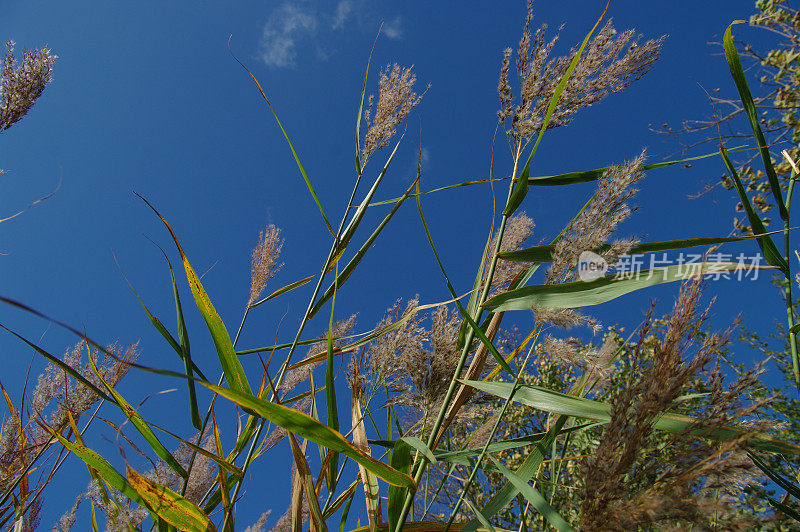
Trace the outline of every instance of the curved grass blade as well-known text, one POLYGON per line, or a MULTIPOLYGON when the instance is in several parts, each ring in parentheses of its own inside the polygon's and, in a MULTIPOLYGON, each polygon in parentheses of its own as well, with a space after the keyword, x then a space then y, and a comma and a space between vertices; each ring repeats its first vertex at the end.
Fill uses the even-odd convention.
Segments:
MULTIPOLYGON (((514 375, 514 372, 506 361, 489 339, 481 328, 464 308, 462 304, 458 301, 458 297, 451 283, 434 243, 433 239, 426 221, 419 196, 417 198, 417 205, 421 221, 433 253, 445 279, 447 287, 453 297, 457 308, 462 317, 472 328, 479 339, 482 343, 489 351, 501 367, 510 374, 514 375)), ((417 182, 417 190, 419 190, 418 180, 417 182)))
POLYGON ((253 395, 241 364, 238 359, 226 328, 210 300, 197 275, 188 260, 172 228, 159 212, 142 196, 134 192, 139 197, 149 206, 165 225, 174 240, 182 259, 187 278, 197 306, 206 323, 216 348, 226 381, 231 389, 250 395, 253 395))
POLYGON ((287 133, 278 117, 276 112, 269 101, 256 77, 252 73, 233 53, 230 48, 230 41, 229 43, 229 51, 234 59, 250 76, 256 85, 273 115, 289 146, 296 163, 310 193, 322 216, 328 231, 333 235, 335 234, 308 176, 290 139, 287 133))
MULTIPOLYGON (((484 307, 495 312, 514 310, 528 310, 535 306, 554 308, 577 308, 600 304, 641 289, 660 284, 686 279, 697 276, 742 270, 744 265, 739 263, 725 262, 698 262, 698 263, 674 265, 635 272, 635 276, 608 276, 589 282, 580 281, 551 285, 531 285, 502 293, 485 302, 484 307)), ((758 269, 771 268, 762 266, 751 266, 758 269)))
POLYGON ((411 487, 415 486, 412 478, 367 455, 355 447, 339 433, 334 431, 305 414, 296 410, 255 397, 251 394, 247 395, 241 392, 207 383, 202 384, 210 389, 245 408, 250 409, 262 417, 282 427, 286 430, 339 453, 346 455, 392 485, 411 487))
POLYGON ((515 181, 513 188, 506 207, 503 212, 504 216, 509 216, 515 212, 522 202, 527 193, 529 186, 530 165, 534 155, 543 136, 549 124, 551 118, 557 106, 561 94, 565 88, 571 76, 581 59, 582 53, 590 38, 604 17, 610 4, 609 0, 603 12, 591 30, 585 37, 581 45, 575 53, 575 55, 555 90, 551 98, 536 141, 529 155, 520 175, 515 181))
MULTIPOLYGON (((530 479, 537 473, 543 461, 545 450, 550 447, 560 433, 568 417, 561 415, 556 421, 541 442, 525 459, 516 474, 523 479, 530 479)), ((482 510, 483 515, 491 518, 504 508, 516 497, 519 492, 511 482, 507 482, 492 498, 482 510)), ((478 532, 481 523, 476 518, 462 527, 463 532, 478 532)))
MULTIPOLYGON (((745 429, 736 427, 723 427, 708 429, 699 424, 699 420, 686 415, 665 412, 653 423, 653 428, 676 434, 685 432, 700 437, 724 441, 744 437, 750 446, 773 452, 781 452, 800 456, 800 445, 779 440, 766 435, 751 433, 745 429)), ((605 422, 611 420, 611 405, 603 402, 564 394, 533 385, 518 385, 513 397, 514 401, 551 413, 605 422)), ((477 389, 502 398, 507 398, 514 387, 513 383, 474 381, 461 381, 477 389)))
POLYGON ((150 508, 163 520, 182 531, 195 532, 215 532, 216 528, 206 514, 194 504, 168 488, 156 484, 141 475, 129 466, 127 466, 126 473, 130 484, 147 503, 150 508))
POLYGON ((762 131, 758 114, 740 59, 732 38, 732 27, 735 22, 727 27, 723 39, 723 45, 728 65, 740 96, 742 104, 747 116, 758 146, 772 192, 779 209, 780 215, 783 220, 788 220, 789 215, 783 199, 781 186, 772 161, 767 142, 762 131))
POLYGON ((326 290, 320 298, 315 304, 309 314, 309 319, 314 316, 331 297, 336 286, 341 287, 348 280, 350 276, 372 246, 380 234, 401 206, 411 193, 417 181, 415 180, 400 199, 396 203, 353 257, 337 276, 334 282, 326 290))
POLYGON ((785 259, 779 252, 777 247, 771 237, 767 236, 767 231, 762 221, 753 208, 747 195, 740 178, 728 156, 726 148, 722 147, 720 150, 723 160, 728 171, 732 177, 739 197, 752 228, 753 232, 760 235, 757 239, 758 244, 764 255, 766 261, 770 264, 778 267, 784 272, 788 271, 788 266, 785 259))
MULTIPOLYGON (((753 239, 758 237, 751 235, 735 237, 701 237, 654 242, 641 243, 633 246, 627 254, 631 255, 709 245, 753 239)), ((516 262, 536 262, 543 263, 552 261, 552 255, 555 245, 551 244, 521 249, 516 251, 502 252, 497 255, 504 260, 516 262)), ((600 254, 610 249, 611 245, 603 245, 591 251, 600 254)))
POLYGON ((316 276, 312 275, 298 281, 294 282, 279 289, 275 291, 271 294, 260 300, 248 306, 251 309, 257 307, 262 304, 281 295, 306 284, 310 281, 316 276))
POLYGON ((489 520, 490 518, 483 513, 480 509, 476 508, 470 500, 465 498, 464 501, 474 513, 477 519, 481 524, 484 528, 490 532, 497 532, 495 528, 491 524, 489 520))
POLYGON ((103 457, 91 449, 79 443, 74 443, 69 441, 45 424, 40 425, 53 436, 57 438, 62 445, 83 461, 86 465, 90 467, 107 483, 121 494, 146 508, 150 509, 148 502, 139 495, 139 494, 123 476, 118 473, 103 457))
POLYGON ((796 498, 800 499, 800 487, 791 480, 786 478, 772 470, 768 465, 755 456, 753 452, 748 452, 748 455, 757 467, 774 482, 780 487, 796 498))
POLYGON ((193 363, 191 358, 190 345, 181 305, 176 281, 173 268, 166 254, 161 250, 167 262, 170 272, 174 298, 176 309, 176 315, 181 358, 184 363, 184 368, 186 372, 187 384, 190 406, 190 414, 193 426, 199 430, 203 427, 199 412, 193 373, 193 363))
MULTIPOLYGON (((444 532, 451 531, 456 532, 469 530, 467 525, 455 523, 448 526, 446 522, 424 521, 420 522, 407 522, 403 524, 403 532, 444 532)), ((375 529, 379 532, 392 532, 387 523, 383 523, 375 529)), ((369 527, 358 527, 350 532, 370 532, 369 527)), ((490 529, 479 526, 477 529, 471 529, 475 532, 490 532, 490 529)), ((511 530, 495 527, 491 529, 497 532, 518 532, 511 530)))
POLYGON ((345 228, 335 246, 332 260, 328 264, 328 272, 338 262, 355 233, 369 207, 369 203, 374 196, 388 169, 404 137, 401 136, 388 158, 381 171, 364 198, 357 208, 350 221, 345 228))
POLYGON ((560 532, 574 532, 574 530, 569 524, 547 501, 538 490, 528 484, 527 480, 523 479, 518 475, 504 467, 495 457, 489 455, 489 457, 495 465, 498 470, 542 516, 544 516, 551 525, 560 532))
POLYGON ((162 459, 172 469, 184 479, 188 479, 188 473, 178 462, 174 457, 163 445, 150 428, 147 423, 135 408, 134 408, 106 381, 98 370, 90 353, 88 357, 90 366, 95 375, 114 399, 116 404, 131 422, 137 430, 144 438, 158 457, 162 459))
MULTIPOLYGON (((535 186, 555 186, 566 185, 590 182, 600 179, 603 175, 610 167, 604 167, 591 170, 578 172, 573 172, 550 176, 536 176, 529 179, 530 185, 535 186)), ((642 166, 642 170, 645 171, 662 168, 716 156, 718 152, 703 154, 703 155, 680 159, 649 164, 642 166)), ((742 151, 743 148, 737 148, 730 151, 742 151)))

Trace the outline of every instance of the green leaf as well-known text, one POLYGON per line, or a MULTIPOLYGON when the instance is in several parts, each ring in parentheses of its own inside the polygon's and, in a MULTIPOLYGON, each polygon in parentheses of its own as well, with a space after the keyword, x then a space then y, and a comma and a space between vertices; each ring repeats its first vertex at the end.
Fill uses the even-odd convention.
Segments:
POLYGON ((120 474, 100 455, 91 449, 81 444, 71 442, 67 440, 48 426, 43 424, 42 426, 53 436, 55 436, 63 446, 74 454, 90 467, 97 472, 98 475, 121 494, 144 507, 149 508, 148 502, 139 495, 138 491, 134 489, 128 481, 120 474))
POLYGON ((800 522, 800 513, 790 507, 775 499, 773 497, 767 496, 768 501, 772 506, 793 519, 798 522, 800 522))
MULTIPOLYGON (((332 300, 326 346, 326 389, 327 425, 335 432, 340 432, 339 425, 337 396, 336 398, 334 379, 334 359, 333 320, 336 296, 337 283, 334 283, 334 292, 332 300)), ((335 489, 335 484, 336 474, 338 467, 338 453, 333 452, 328 468, 327 476, 328 486, 328 490, 332 493, 335 489)))
POLYGON ((239 361, 225 326, 210 300, 197 275, 191 265, 169 223, 161 215, 145 198, 137 194, 155 213, 168 229, 177 247, 182 259, 187 278, 197 306, 206 323, 216 348, 226 381, 230 388, 247 394, 253 395, 242 366, 239 361))
POLYGON ((791 480, 786 478, 774 471, 765 463, 758 458, 753 452, 748 452, 748 454, 751 459, 758 468, 774 482, 783 489, 796 498, 800 499, 800 486, 791 480))
POLYGON ((384 218, 352 258, 341 272, 337 274, 334 282, 330 285, 319 299, 314 305, 309 313, 309 319, 311 319, 333 295, 334 290, 339 288, 347 281, 366 254, 373 245, 377 238, 411 193, 417 181, 415 180, 407 190, 404 195, 400 197, 388 214, 384 218))
POLYGON ((779 209, 780 215, 783 220, 788 220, 789 215, 782 197, 782 191, 779 180, 773 165, 768 145, 761 128, 758 113, 737 51, 732 38, 732 24, 727 27, 724 34, 723 45, 727 61, 733 78, 740 96, 742 104, 747 116, 758 146, 772 192, 779 209))
POLYGON ((522 478, 518 475, 504 467, 497 459, 490 455, 489 457, 495 465, 497 469, 503 476, 509 480, 520 493, 541 515, 545 517, 550 524, 560 532, 574 532, 574 530, 564 518, 554 509, 550 505, 540 492, 530 485, 527 480, 522 478))
MULTIPOLYGON (((550 447, 555 439, 561 431, 567 419, 566 415, 558 418, 541 442, 525 459, 520 467, 516 472, 518 476, 524 479, 530 479, 538 470, 541 465, 544 458, 544 450, 550 447)), ((519 492, 510 481, 496 492, 489 502, 483 507, 482 514, 490 518, 495 515, 509 504, 516 496, 519 492)), ((481 523, 477 519, 469 522, 462 528, 463 532, 477 532, 481 523)))
POLYGON ((166 255, 162 250, 170 271, 171 280, 176 310, 176 315, 178 331, 178 335, 180 342, 180 354, 183 361, 187 379, 187 387, 189 396, 190 408, 190 414, 193 426, 199 430, 203 427, 199 412, 193 373, 193 363, 191 358, 190 345, 182 310, 173 268, 171 263, 166 255))
POLYGON ((232 56, 239 64, 250 76, 258 88, 263 98, 267 104, 284 136, 289 146, 296 163, 308 189, 322 216, 328 231, 333 235, 334 233, 331 225, 319 200, 308 176, 288 135, 266 95, 259 82, 249 69, 234 55, 229 46, 229 50, 232 56))
POLYGON ((390 484, 405 487, 415 487, 414 479, 371 457, 356 448, 339 433, 334 431, 305 414, 296 410, 263 400, 250 394, 245 394, 241 392, 207 383, 202 383, 207 387, 222 396, 227 398, 269 420, 290 432, 345 455, 349 457, 390 484))
POLYGON ((163 520, 182 531, 195 532, 214 532, 216 528, 206 514, 194 504, 170 489, 152 482, 141 475, 129 466, 127 466, 127 475, 129 483, 147 503, 150 508, 163 520))
POLYGON ((292 290, 306 284, 310 281, 316 276, 312 275, 298 281, 294 282, 279 289, 273 292, 273 293, 258 301, 249 305, 250 309, 254 308, 266 302, 292 290))
POLYGON ((589 282, 579 281, 550 285, 531 285, 502 293, 488 300, 483 306, 495 312, 514 310, 528 310, 535 306, 551 308, 579 308, 603 303, 632 292, 655 285, 687 279, 701 274, 705 275, 733 271, 744 268, 742 264, 729 262, 700 262, 688 264, 682 264, 633 272, 635 276, 607 276, 589 282))
MULTIPOLYGON (((540 176, 532 177, 528 180, 531 186, 555 186, 575 184, 595 181, 601 178, 611 167, 604 167, 586 171, 573 172, 550 176, 540 176)), ((642 170, 645 171, 667 167, 674 165, 716 156, 718 152, 715 152, 707 154, 681 159, 649 164, 642 166, 642 170)))
MULTIPOLYGON (((407 489, 394 486, 389 486, 388 505, 389 522, 391 529, 395 528, 400 518, 405 497, 408 491, 407 489)), ((411 446, 401 438, 396 443, 391 456, 391 466, 395 469, 409 475, 412 459, 411 446)))
POLYGON ((152 431, 147 423, 135 409, 106 381, 98 370, 90 353, 88 357, 91 368, 95 375, 115 400, 116 405, 121 409, 137 430, 145 439, 156 454, 160 458, 172 469, 184 479, 188 479, 188 473, 177 461, 174 457, 163 445, 152 431))
POLYGON ((476 508, 470 500, 465 498, 464 501, 474 513, 477 519, 481 524, 484 528, 490 532, 497 532, 491 524, 489 519, 480 509, 476 508))
POLYGON ((770 264, 778 267, 784 272, 788 271, 788 266, 785 259, 780 253, 771 237, 766 235, 767 231, 762 221, 752 206, 739 176, 729 158, 726 149, 722 146, 720 152, 727 169, 733 178, 734 184, 754 233, 760 235, 757 239, 760 248, 764 254, 765 260, 770 264))
MULTIPOLYGON (((643 243, 633 246, 627 254, 630 255, 678 249, 753 239, 754 235, 735 237, 702 237, 643 243)), ((504 260, 518 262, 534 262, 543 263, 552 261, 552 255, 555 244, 537 246, 513 251, 499 253, 498 256, 504 260)), ((604 245, 590 251, 600 254, 610 249, 611 245, 604 245)))
MULTIPOLYGON (((548 412, 604 422, 611 421, 611 405, 603 402, 567 395, 534 385, 518 385, 513 397, 514 401, 548 412)), ((711 429, 698 425, 698 419, 680 414, 665 412, 653 423, 653 428, 676 434, 686 432, 701 437, 724 441, 743 437, 749 434, 748 430, 735 427, 722 427, 711 429)), ((800 445, 775 439, 769 436, 760 434, 752 434, 747 437, 746 442, 753 447, 772 452, 781 452, 800 456, 800 445)), ((466 384, 484 392, 507 399, 514 387, 513 383, 474 381, 461 380, 466 384)))

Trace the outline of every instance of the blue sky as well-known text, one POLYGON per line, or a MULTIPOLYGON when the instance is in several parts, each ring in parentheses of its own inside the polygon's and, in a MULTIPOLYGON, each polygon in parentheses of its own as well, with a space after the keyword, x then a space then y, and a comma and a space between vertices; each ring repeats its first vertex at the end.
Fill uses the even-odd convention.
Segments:
MULTIPOLYGON (((116 265, 113 256, 153 312, 172 325, 173 311, 168 272, 153 239, 177 259, 167 233, 133 191, 145 196, 168 218, 229 329, 237 327, 249 290, 249 255, 259 232, 269 222, 284 229, 283 268, 272 289, 316 272, 331 244, 281 134, 249 77, 228 54, 227 43, 258 77, 287 130, 329 215, 338 221, 353 181, 353 129, 364 68, 379 24, 384 26, 375 48, 367 92, 377 92, 377 69, 392 62, 413 66, 421 86, 432 85, 406 123, 407 133, 378 197, 397 197, 413 179, 418 149, 423 151, 423 190, 487 176, 497 104, 496 88, 502 49, 517 46, 525 11, 524 2, 273 2, 56 2, 9 0, 0 3, 0 37, 17 41, 18 51, 48 44, 57 56, 53 82, 27 118, 0 136, 0 218, 63 184, 55 196, 0 228, 0 292, 84 330, 101 342, 140 343, 142 364, 177 369, 180 363, 149 324, 116 265)), ((600 167, 634 158, 646 146, 653 163, 679 151, 678 139, 654 134, 649 127, 710 114, 704 89, 735 94, 718 42, 730 20, 747 18, 753 9, 750 1, 662 2, 615 0, 608 11, 618 29, 636 28, 646 39, 668 34, 660 60, 649 74, 626 91, 580 113, 572 126, 547 133, 534 161, 533 174, 544 175, 600 167)), ((337 318, 359 312, 358 331, 371 328, 396 298, 418 295, 424 304, 449 299, 411 202, 402 209, 337 299, 337 318)), ((637 201, 641 210, 620 232, 649 240, 729 234, 735 199, 722 188, 695 201, 686 197, 717 181, 724 168, 716 158, 685 168, 677 166, 648 173, 637 201)), ((458 292, 468 291, 491 217, 491 190, 483 185, 432 195, 423 200, 429 224, 458 292)), ((761 282, 715 282, 715 322, 722 329, 741 311, 749 324, 766 331, 782 304, 763 276, 761 282)), ((244 527, 269 507, 276 519, 288 504, 288 453, 281 446, 275 456, 263 458, 248 485, 238 522, 244 527)), ((532 241, 552 238, 593 190, 591 184, 564 188, 532 189, 523 207, 538 225, 532 241)), ((292 337, 310 292, 300 291, 252 314, 238 347, 266 345, 292 337)), ((564 21, 560 52, 581 39, 603 9, 601 1, 536 1, 534 23, 548 22, 552 32, 564 21)), ((661 287, 593 309, 602 322, 636 326, 650 298, 659 297, 666 311, 677 287, 661 287)), ((52 487, 64 497, 46 499, 42 526, 50 527, 88 481, 80 464, 67 463, 52 487)), ((66 333, 5 308, 0 319, 58 354, 76 341, 66 333)), ((0 380, 18 398, 33 354, 7 336, 1 338, 4 368, 0 380)), ((188 430, 183 389, 147 400, 144 416, 188 430)), ((198 313, 187 311, 197 364, 216 374, 216 357, 198 313)), ((135 400, 179 384, 134 374, 120 388, 135 400)), ((508 172, 508 155, 498 141, 496 170, 508 172)), ((325 318, 319 318, 306 329, 311 336, 323 331, 325 318)), ((739 26, 735 35, 760 40, 764 36, 739 26)), ((364 227, 373 227, 386 211, 377 207, 364 227)), ((742 348, 738 359, 751 364, 758 355, 742 348)), ((31 375, 37 375, 43 361, 33 358, 31 375)), ((752 245, 730 247, 731 252, 755 249, 752 245)), ((183 289, 184 306, 191 304, 189 290, 183 289)))

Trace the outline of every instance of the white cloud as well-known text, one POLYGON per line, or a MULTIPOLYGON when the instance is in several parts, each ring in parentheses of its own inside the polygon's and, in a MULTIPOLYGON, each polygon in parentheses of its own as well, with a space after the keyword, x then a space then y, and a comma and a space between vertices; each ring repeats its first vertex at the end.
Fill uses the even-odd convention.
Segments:
POLYGON ((346 21, 353 9, 353 2, 350 0, 343 0, 338 3, 333 16, 332 29, 336 30, 343 29, 346 21))
POLYGON ((387 38, 395 40, 401 38, 403 33, 401 16, 397 16, 390 21, 384 22, 383 25, 382 32, 387 38))
POLYGON ((304 12, 297 5, 286 2, 277 8, 269 17, 264 27, 258 55, 267 65, 275 67, 289 67, 295 65, 296 51, 296 40, 304 34, 312 35, 316 32, 317 20, 311 12, 304 12))

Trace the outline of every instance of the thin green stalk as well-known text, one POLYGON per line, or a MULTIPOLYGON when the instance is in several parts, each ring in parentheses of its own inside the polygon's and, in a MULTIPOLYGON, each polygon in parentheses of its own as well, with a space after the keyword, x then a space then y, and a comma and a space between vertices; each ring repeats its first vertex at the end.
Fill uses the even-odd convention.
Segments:
POLYGON ((459 498, 450 515, 449 519, 445 528, 445 532, 449 531, 469 489, 473 482, 482 461, 486 455, 487 451, 512 400, 533 348, 533 345, 528 353, 515 378, 514 387, 505 402, 494 426, 484 445, 466 482, 463 487, 459 498))
POLYGON ((800 364, 798 361, 798 354, 796 333, 793 330, 795 325, 793 296, 792 291, 792 284, 790 248, 790 214, 791 202, 795 184, 796 171, 791 174, 788 187, 786 202, 786 207, 787 215, 784 221, 784 256, 787 263, 785 296, 787 308, 787 318, 789 333, 789 341, 792 358, 793 371, 796 385, 800 394, 800 364))
MULTIPOLYGON (((458 384, 457 380, 464 368, 475 333, 474 328, 470 327, 467 332, 461 355, 449 385, 440 410, 429 436, 427 444, 432 450, 439 430, 443 422, 458 384)), ((478 324, 483 311, 482 305, 486 300, 490 290, 507 221, 507 216, 504 212, 501 218, 500 226, 487 276, 478 301, 473 319, 478 324)), ((396 527, 395 532, 401 532, 413 502, 414 493, 409 490, 396 527)), ((510 184, 506 201, 507 206, 510 199, 516 183, 521 177, 517 174, 522 145, 518 144, 512 175, 517 176, 510 184)), ((420 460, 415 464, 413 477, 416 483, 420 481, 428 462, 426 456, 420 456, 420 460)), ((417 201, 421 201, 418 196, 417 201)))

